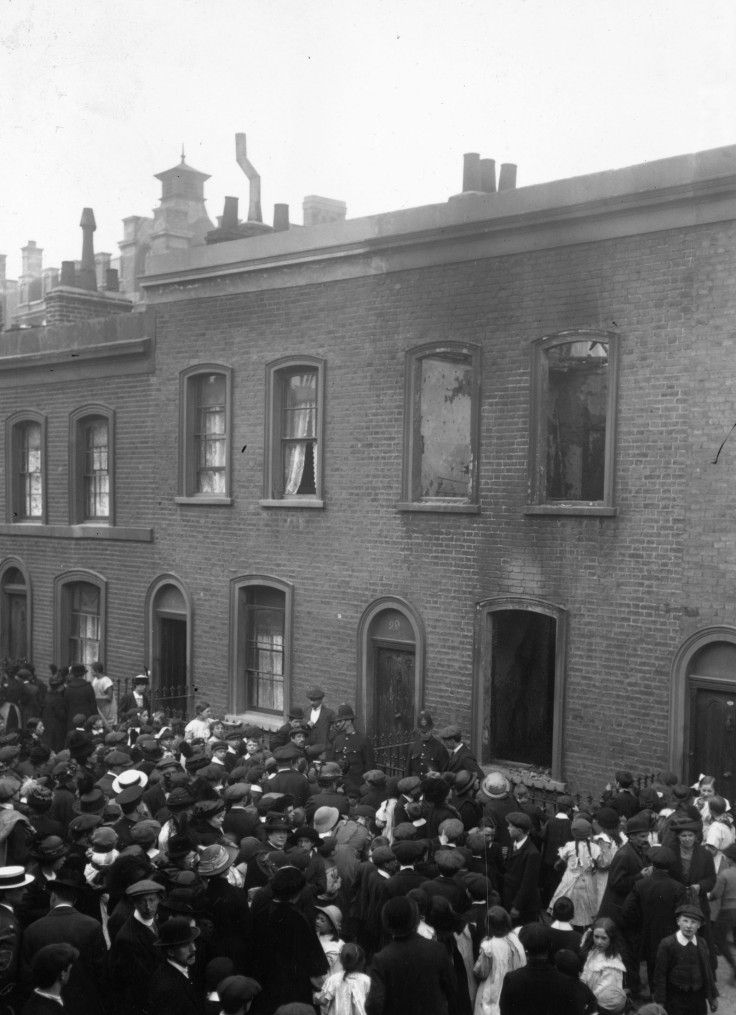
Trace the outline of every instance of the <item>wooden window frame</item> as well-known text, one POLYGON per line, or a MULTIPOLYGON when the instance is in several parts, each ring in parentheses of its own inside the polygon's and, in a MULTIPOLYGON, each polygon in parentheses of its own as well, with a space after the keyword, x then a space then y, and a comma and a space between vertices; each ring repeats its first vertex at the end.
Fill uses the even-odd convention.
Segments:
POLYGON ((228 506, 232 504, 232 400, 233 372, 231 367, 216 363, 198 363, 180 372, 179 465, 179 494, 176 498, 177 504, 204 506, 228 506), (215 374, 225 378, 225 490, 222 494, 198 493, 196 488, 198 444, 196 434, 196 405, 195 388, 200 377, 215 374))
POLYGON ((113 409, 103 404, 89 404, 72 411, 69 418, 69 502, 70 524, 74 525, 115 526, 115 414, 113 409), (108 451, 108 494, 109 512, 107 517, 88 517, 85 510, 86 500, 85 478, 86 474, 86 446, 85 435, 86 423, 101 419, 107 423, 108 451))
POLYGON ((409 350, 405 357, 405 378, 402 486, 401 500, 397 508, 402 511, 471 514, 480 512, 479 497, 479 464, 482 378, 482 350, 480 344, 448 341, 427 343, 409 350), (421 465, 419 414, 421 395, 421 364, 426 358, 467 359, 472 371, 470 442, 472 465, 469 496, 465 498, 423 498, 417 489, 416 474, 421 465))
POLYGON ((530 388, 530 436, 528 466, 528 503, 524 510, 526 515, 571 515, 616 516, 619 512, 614 502, 615 448, 617 425, 617 397, 620 351, 620 336, 614 332, 591 329, 556 332, 532 341, 530 388), (587 340, 607 343, 608 349, 608 380, 603 498, 597 501, 547 500, 546 493, 547 478, 546 425, 547 379, 547 352, 552 348, 587 340))
POLYGON ((279 359, 266 364, 266 391, 264 441, 264 470, 263 497, 259 504, 264 507, 306 508, 319 509, 324 508, 325 408, 325 386, 326 360, 312 356, 292 356, 279 359), (315 494, 298 494, 285 497, 281 489, 283 469, 282 452, 283 433, 281 412, 283 401, 283 385, 286 378, 301 369, 316 372, 316 415, 315 438, 317 446, 317 460, 314 471, 315 479, 315 494))
POLYGON ((262 717, 278 718, 278 724, 286 716, 291 699, 292 681, 292 652, 294 584, 267 575, 251 574, 230 579, 230 696, 231 708, 234 713, 262 717), (284 599, 283 713, 259 708, 247 700, 248 689, 240 678, 245 665, 248 633, 246 620, 241 607, 241 593, 252 587, 267 587, 283 593, 284 599))
POLYGON ((107 622, 107 579, 102 575, 91 570, 77 569, 64 572, 54 578, 54 632, 53 643, 57 662, 60 667, 79 661, 66 659, 68 644, 69 586, 79 583, 86 583, 96 586, 99 592, 99 614, 100 626, 99 649, 99 661, 104 664, 106 656, 107 622))
POLYGON ((35 410, 19 410, 7 418, 5 428, 6 454, 6 520, 9 525, 21 524, 28 525, 45 525, 47 521, 48 489, 47 444, 47 416, 35 410), (41 515, 37 517, 26 517, 22 509, 21 500, 23 496, 20 479, 20 454, 19 441, 21 432, 26 424, 40 425, 41 476, 41 515))

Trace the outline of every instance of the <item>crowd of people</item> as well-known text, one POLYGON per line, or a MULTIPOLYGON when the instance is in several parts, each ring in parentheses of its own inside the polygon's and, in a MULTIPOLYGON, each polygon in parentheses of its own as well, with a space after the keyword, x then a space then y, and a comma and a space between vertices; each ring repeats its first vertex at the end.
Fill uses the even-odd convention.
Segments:
POLYGON ((68 1012, 72 1015, 462 1015, 616 1015, 638 1008, 642 1015, 698 1015, 718 1007, 715 973, 719 959, 736 972, 731 938, 736 924, 736 846, 730 806, 707 776, 693 788, 666 774, 642 789, 622 770, 589 808, 562 794, 548 810, 534 804, 524 783, 512 787, 503 771, 483 771, 455 724, 436 729, 428 711, 420 712, 404 772, 391 776, 376 766, 371 743, 358 729, 351 704, 329 709, 318 686, 275 733, 223 721, 202 701, 186 724, 152 710, 146 673, 119 700, 100 666, 52 670, 48 688, 28 666, 5 667, 0 742, 0 1011, 13 1015, 68 1012))

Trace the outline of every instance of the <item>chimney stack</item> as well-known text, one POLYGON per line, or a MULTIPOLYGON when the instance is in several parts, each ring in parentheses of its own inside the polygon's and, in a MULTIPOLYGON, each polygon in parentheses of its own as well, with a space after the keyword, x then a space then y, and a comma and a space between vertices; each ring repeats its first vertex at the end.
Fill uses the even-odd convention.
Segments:
POLYGON ((517 165, 510 163, 502 163, 500 167, 498 190, 503 191, 516 188, 516 181, 517 165))
POLYGON ((238 213, 239 197, 227 196, 225 198, 223 214, 219 225, 223 229, 237 230, 239 224, 238 213))
POLYGON ((285 231, 289 230, 289 205, 285 203, 274 203, 274 214, 273 225, 274 231, 285 231))
POLYGON ((236 133, 236 161, 247 177, 250 184, 250 197, 248 215, 248 221, 262 223, 261 200, 261 185, 260 176, 247 157, 246 137, 245 133, 236 133))
POLYGON ((94 253, 93 233, 97 229, 94 214, 92 208, 83 208, 80 224, 83 234, 82 256, 78 283, 80 288, 90 291, 97 291, 96 269, 94 253))

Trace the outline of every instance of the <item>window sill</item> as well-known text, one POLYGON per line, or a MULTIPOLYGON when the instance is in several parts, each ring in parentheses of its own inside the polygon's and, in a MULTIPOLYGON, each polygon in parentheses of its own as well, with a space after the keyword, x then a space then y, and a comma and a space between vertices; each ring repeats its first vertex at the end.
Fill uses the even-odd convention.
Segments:
POLYGON ((224 496, 208 496, 179 496, 175 497, 174 501, 177 505, 192 506, 232 506, 233 502, 233 498, 224 496))
POLYGON ((323 499, 302 497, 304 498, 265 499, 259 500, 259 505, 266 508, 317 509, 323 509, 325 505, 323 499))
POLYGON ((396 509, 400 512, 422 512, 458 514, 480 514, 480 504, 442 502, 425 501, 427 502, 399 502, 396 509))
POLYGON ((552 504, 526 505, 523 510, 525 515, 540 516, 544 515, 559 516, 583 516, 614 517, 618 516, 618 507, 582 503, 578 504, 552 504))
POLYGON ((254 726, 268 732, 275 732, 285 723, 285 718, 274 713, 270 713, 247 710, 239 713, 227 713, 224 720, 229 723, 236 723, 243 726, 254 726))
POLYGON ((98 541, 110 540, 119 541, 153 542, 153 528, 122 526, 106 526, 91 524, 65 525, 53 525, 33 523, 6 523, 0 525, 0 535, 9 536, 34 536, 46 538, 87 539, 98 541))

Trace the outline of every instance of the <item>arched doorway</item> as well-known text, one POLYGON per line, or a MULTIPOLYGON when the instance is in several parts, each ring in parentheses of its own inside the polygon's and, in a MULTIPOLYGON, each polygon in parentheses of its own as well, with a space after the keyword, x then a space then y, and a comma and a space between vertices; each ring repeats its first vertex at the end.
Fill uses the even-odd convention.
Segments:
POLYGON ((146 610, 148 659, 151 676, 151 685, 154 709, 163 709, 168 715, 185 714, 189 712, 191 692, 191 602, 183 585, 174 575, 164 575, 157 579, 148 590, 146 610))
POLYGON ((367 735, 375 738, 378 744, 401 743, 411 740, 417 713, 421 709, 423 700, 425 641, 424 627, 419 616, 409 603, 397 597, 387 596, 373 602, 364 612, 358 628, 358 675, 357 698, 358 718, 364 722, 367 735))
POLYGON ((673 665, 671 765, 691 785, 703 774, 714 775, 718 792, 732 801, 736 796, 736 629, 723 627, 699 632, 686 641, 677 654, 673 665))
POLYGON ((31 631, 30 582, 24 564, 17 558, 12 557, 5 560, 0 568, 0 653, 4 659, 31 660, 31 631))

